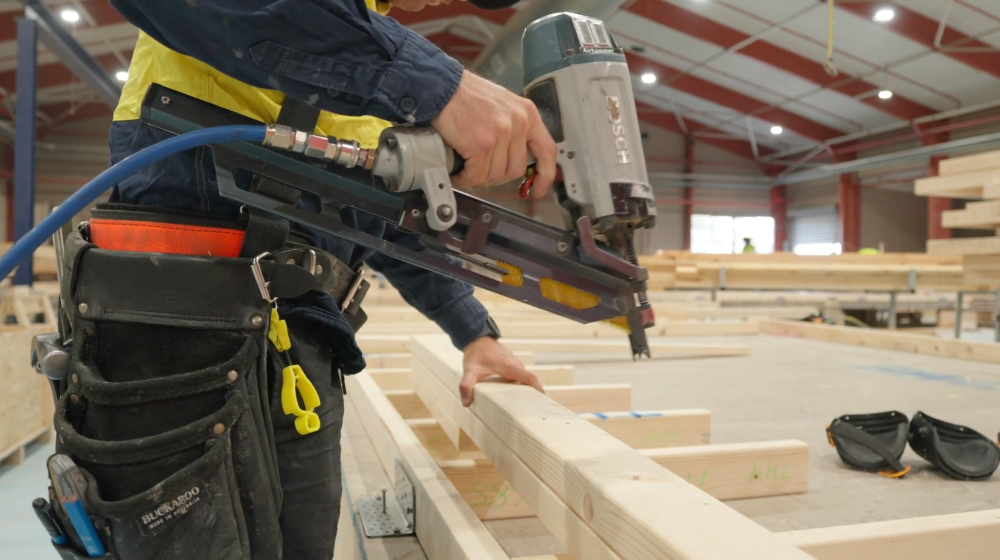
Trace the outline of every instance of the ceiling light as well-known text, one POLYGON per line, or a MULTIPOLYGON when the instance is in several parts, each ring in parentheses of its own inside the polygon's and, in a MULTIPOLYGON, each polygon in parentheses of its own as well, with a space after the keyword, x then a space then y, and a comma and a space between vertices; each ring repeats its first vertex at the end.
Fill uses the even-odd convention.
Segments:
POLYGON ((71 23, 77 23, 80 19, 80 13, 73 9, 64 9, 60 14, 61 18, 66 22, 71 23))
POLYGON ((775 135, 779 135, 783 133, 783 129, 780 125, 775 125, 770 128, 770 130, 771 134, 775 135))
POLYGON ((879 91, 878 96, 881 99, 885 100, 890 99, 893 95, 892 91, 888 90, 889 89, 886 89, 879 91))
POLYGON ((893 19, 895 15, 894 10, 889 8, 884 8, 877 11, 872 19, 877 22, 887 22, 893 19))
POLYGON ((122 82, 124 82, 128 80, 129 74, 127 71, 118 71, 115 75, 116 79, 122 82))
POLYGON ((641 81, 645 84, 654 84, 657 80, 657 76, 652 73, 648 72, 641 75, 641 81))

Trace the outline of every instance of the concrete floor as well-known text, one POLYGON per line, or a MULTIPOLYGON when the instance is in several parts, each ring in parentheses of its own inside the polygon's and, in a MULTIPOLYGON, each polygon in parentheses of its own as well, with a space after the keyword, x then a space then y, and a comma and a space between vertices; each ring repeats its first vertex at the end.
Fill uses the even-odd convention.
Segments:
POLYGON ((772 531, 782 531, 1000 508, 1000 473, 984 483, 950 480, 908 449, 902 461, 914 469, 904 479, 892 480, 847 468, 827 441, 824 428, 834 417, 846 414, 898 410, 910 416, 917 411, 951 422, 968 426, 992 438, 1000 431, 1000 366, 771 336, 698 340, 704 342, 750 344, 751 357, 649 361, 637 363, 597 362, 577 363, 577 383, 630 383, 634 387, 634 409, 706 408, 712 412, 712 439, 715 444, 783 439, 799 439, 810 445, 810 482, 808 494, 729 501, 729 505, 772 531))
POLYGON ((31 501, 39 497, 47 497, 48 479, 46 475, 46 460, 54 451, 54 443, 47 444, 35 444, 28 447, 26 459, 21 465, 0 467, 0 557, 4 560, 32 560, 59 559, 58 555, 50 544, 49 537, 32 511, 31 501))
MULTIPOLYGON (((846 468, 826 441, 824 425, 842 414, 898 410, 910 415, 919 410, 947 421, 967 425, 991 437, 1000 429, 1000 366, 786 338, 763 336, 741 338, 675 339, 671 341, 751 345, 750 357, 629 362, 621 361, 587 361, 580 356, 538 355, 539 363, 577 363, 577 383, 629 383, 634 386, 634 409, 707 408, 713 412, 713 442, 725 443, 797 438, 810 444, 810 485, 808 494, 733 501, 726 503, 772 531, 780 531, 1000 508, 1000 473, 988 482, 960 482, 946 478, 909 450, 902 460, 914 470, 903 480, 891 480, 846 468)), ((44 460, 51 452, 51 444, 30 449, 27 461, 20 466, 0 468, 0 557, 4 560, 32 560, 56 557, 43 530, 29 510, 31 499, 45 494, 44 460)), ((486 523, 513 557, 562 552, 561 547, 535 519, 486 523)))

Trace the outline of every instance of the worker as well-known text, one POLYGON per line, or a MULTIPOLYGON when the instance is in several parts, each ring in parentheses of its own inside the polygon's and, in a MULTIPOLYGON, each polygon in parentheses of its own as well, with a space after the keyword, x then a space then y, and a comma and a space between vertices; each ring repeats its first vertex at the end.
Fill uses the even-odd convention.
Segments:
POLYGON ((748 237, 743 238, 744 244, 742 251, 742 253, 747 254, 752 254, 756 252, 755 248, 752 244, 752 238, 748 237))
MULTIPOLYGON (((330 289, 278 300, 270 322, 271 344, 267 351, 267 395, 259 396, 242 370, 229 363, 255 364, 241 353, 248 347, 234 330, 184 328, 199 318, 160 315, 148 325, 136 314, 96 326, 78 319, 79 349, 100 348, 92 369, 105 381, 161 384, 158 390, 128 392, 131 408, 99 426, 87 427, 96 405, 64 428, 86 431, 87 438, 106 428, 117 444, 152 445, 152 440, 121 435, 141 424, 150 436, 171 422, 184 426, 210 411, 206 392, 169 406, 149 406, 149 419, 133 404, 159 390, 174 396, 190 389, 168 383, 217 369, 243 389, 232 388, 223 409, 238 400, 251 403, 242 418, 256 418, 256 398, 273 431, 250 443, 239 430, 220 420, 214 434, 232 432, 230 477, 240 496, 227 502, 218 496, 234 490, 196 469, 211 450, 187 468, 183 460, 154 470, 162 480, 152 479, 148 448, 127 470, 128 455, 115 456, 116 477, 89 453, 85 462, 105 503, 91 503, 93 517, 108 518, 118 560, 191 558, 275 560, 329 560, 333 553, 341 501, 340 432, 344 411, 344 378, 366 367, 351 320, 340 310, 348 288, 364 263, 384 275, 408 303, 437 323, 463 353, 462 401, 470 406, 477 381, 495 375, 543 390, 537 378, 497 340, 501 334, 467 284, 357 247, 336 237, 244 209, 219 195, 211 150, 205 146, 158 162, 114 186, 110 200, 93 214, 87 240, 103 248, 101 239, 118 239, 120 251, 191 254, 183 236, 169 238, 170 249, 148 249, 164 229, 186 233, 240 230, 241 257, 305 246, 348 275, 330 289), (280 487, 268 493, 267 481, 276 474, 280 487), (113 227, 130 223, 126 236, 113 227)), ((421 36, 386 16, 392 4, 409 11, 440 4, 442 0, 187 0, 112 0, 113 7, 141 30, 109 135, 112 164, 170 136, 139 121, 142 99, 155 83, 262 122, 308 122, 308 129, 375 148, 381 131, 391 123, 431 124, 467 162, 453 183, 460 188, 501 185, 524 175, 530 153, 538 160, 534 196, 543 197, 554 181, 556 148, 533 103, 473 74, 421 36)), ((195 289, 206 304, 226 295, 227 286, 201 274, 178 286, 160 278, 134 279, 128 288, 151 303, 167 291, 180 300, 195 289)), ((417 238, 369 216, 352 212, 344 221, 365 232, 417 249, 417 238)), ((279 185, 248 175, 234 177, 241 188, 283 196, 279 185)), ((69 453, 87 444, 85 439, 69 437, 62 447, 69 453)), ((74 380, 69 387, 87 398, 88 384, 74 380)), ((297 205, 316 211, 318 202, 302 196, 297 205)), ((67 404, 66 415, 78 414, 67 404)))

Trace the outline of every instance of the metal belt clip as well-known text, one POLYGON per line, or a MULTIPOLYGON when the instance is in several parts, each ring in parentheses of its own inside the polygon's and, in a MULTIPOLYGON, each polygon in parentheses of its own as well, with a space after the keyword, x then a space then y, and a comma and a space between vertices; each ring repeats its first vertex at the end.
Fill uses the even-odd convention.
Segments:
POLYGON ((361 284, 364 280, 363 270, 359 270, 356 275, 350 287, 346 292, 340 304, 340 309, 342 313, 349 307, 361 284))
POLYGON ((309 263, 308 270, 311 275, 315 276, 316 274, 317 256, 315 251, 311 249, 308 250, 309 258, 309 263))
POLYGON ((271 298, 269 290, 269 282, 266 281, 260 263, 261 259, 271 256, 271 252, 264 252, 253 259, 251 267, 254 278, 262 298, 270 304, 275 302, 277 298, 271 298))

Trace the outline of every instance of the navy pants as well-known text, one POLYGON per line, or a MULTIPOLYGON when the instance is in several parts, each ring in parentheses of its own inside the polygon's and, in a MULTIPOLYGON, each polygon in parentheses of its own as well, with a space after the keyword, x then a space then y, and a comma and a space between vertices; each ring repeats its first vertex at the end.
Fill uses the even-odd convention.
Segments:
POLYGON ((269 373, 272 382, 271 411, 283 499, 279 521, 282 534, 284 560, 328 560, 332 558, 340 511, 342 489, 341 466, 341 433, 344 411, 344 397, 334 354, 322 333, 299 327, 289 320, 289 330, 292 346, 289 351, 292 363, 299 364, 318 392, 321 404, 317 411, 321 424, 318 432, 300 436, 294 425, 295 416, 284 414, 281 403, 282 362, 278 359, 272 346, 269 373))

